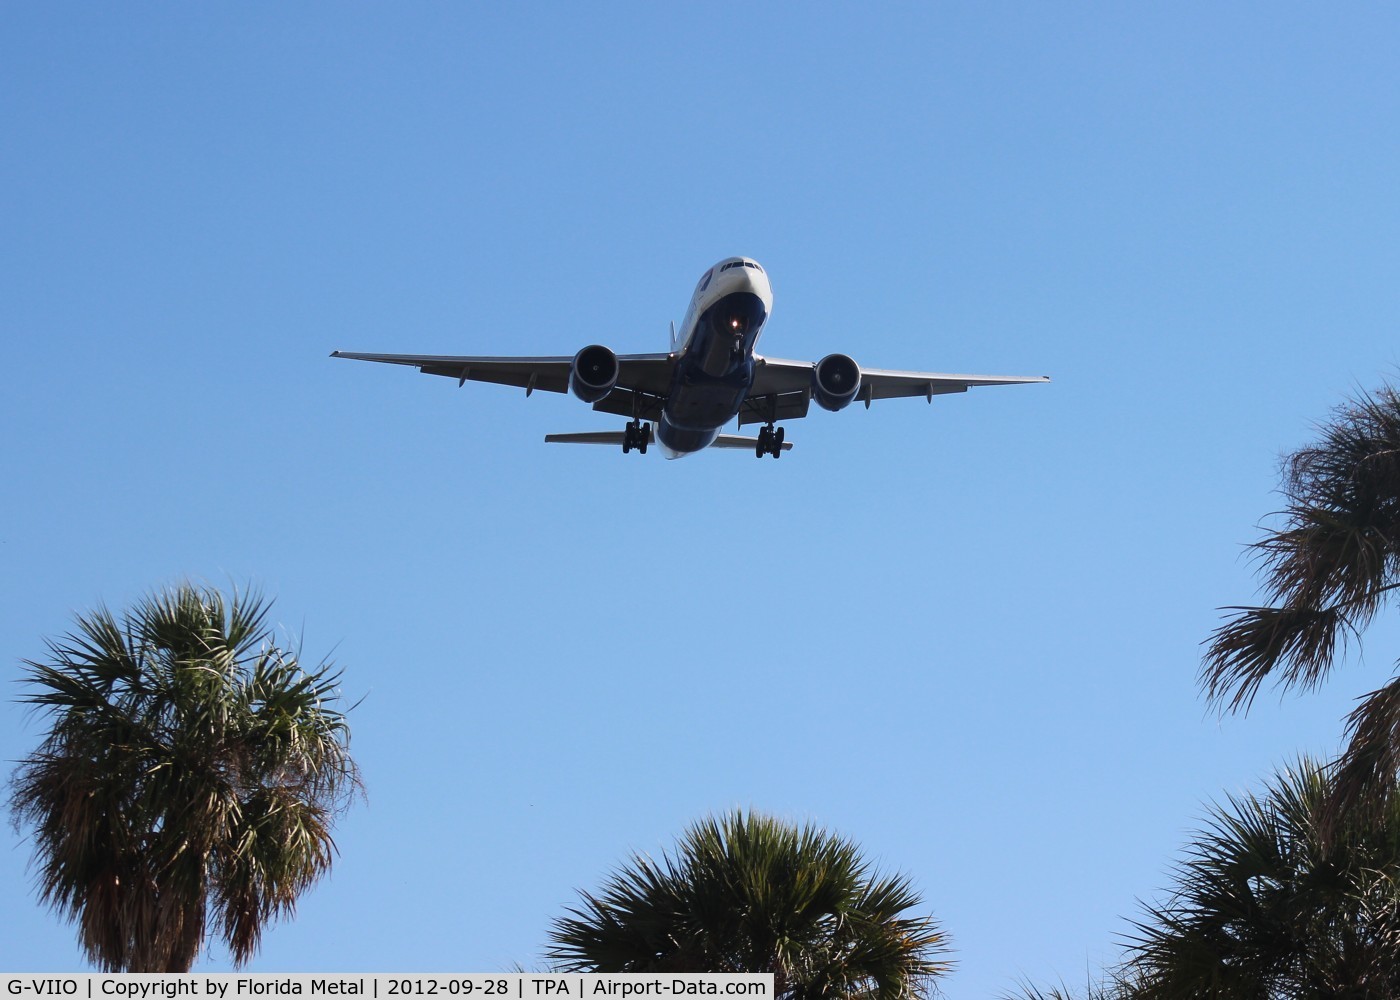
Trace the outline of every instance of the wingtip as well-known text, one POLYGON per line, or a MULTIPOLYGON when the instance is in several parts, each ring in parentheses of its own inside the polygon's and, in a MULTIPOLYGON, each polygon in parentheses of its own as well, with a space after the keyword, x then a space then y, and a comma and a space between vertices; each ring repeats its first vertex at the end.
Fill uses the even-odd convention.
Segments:
POLYGON ((337 350, 331 352, 330 357, 339 357, 341 353, 337 350))

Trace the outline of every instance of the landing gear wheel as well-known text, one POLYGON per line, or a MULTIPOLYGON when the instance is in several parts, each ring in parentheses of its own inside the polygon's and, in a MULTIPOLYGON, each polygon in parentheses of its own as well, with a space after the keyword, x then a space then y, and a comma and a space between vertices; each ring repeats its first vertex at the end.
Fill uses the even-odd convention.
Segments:
POLYGON ((641 423, 634 419, 625 426, 622 447, 624 454, 628 453, 634 448, 642 454, 646 453, 650 438, 650 425, 641 423))
POLYGON ((764 426, 759 432, 755 448, 755 453, 756 457, 761 459, 764 455, 771 452, 774 433, 772 426, 764 426))
POLYGON ((760 429, 755 448, 756 457, 762 458, 766 453, 776 458, 780 457, 785 434, 783 428, 775 428, 771 423, 760 429))

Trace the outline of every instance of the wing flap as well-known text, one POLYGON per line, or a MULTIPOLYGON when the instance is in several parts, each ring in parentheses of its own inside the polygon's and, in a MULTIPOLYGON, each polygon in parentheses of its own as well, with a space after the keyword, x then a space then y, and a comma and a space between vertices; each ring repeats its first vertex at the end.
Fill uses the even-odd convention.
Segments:
POLYGON ((807 415, 811 399, 810 392, 805 389, 800 392, 791 392, 779 394, 751 395, 745 399, 738 416, 738 422, 740 426, 757 423, 766 423, 770 421, 798 419, 807 415))
POLYGON ((422 373, 457 378, 460 384, 470 381, 498 384, 563 393, 568 391, 569 370, 567 364, 562 371, 542 366, 518 369, 501 366, 470 366, 426 365, 419 368, 422 373))
POLYGON ((594 404, 592 408, 596 411, 645 420, 659 420, 662 412, 663 397, 616 387, 608 396, 594 404))

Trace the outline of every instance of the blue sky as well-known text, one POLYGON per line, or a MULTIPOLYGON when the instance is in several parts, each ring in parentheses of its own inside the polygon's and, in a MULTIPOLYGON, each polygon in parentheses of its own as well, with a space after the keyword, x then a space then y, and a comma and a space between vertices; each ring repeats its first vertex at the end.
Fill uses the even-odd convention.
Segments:
MULTIPOLYGON (((1400 78, 1393 59, 1400 14, 1386 5, 1221 4, 531 5, 53 5, 0 9, 0 322, 7 378, 0 399, 0 671, 10 679, 81 611, 181 579, 263 586, 308 655, 341 663, 369 797, 340 823, 336 872, 269 934, 251 970, 484 971, 539 964, 550 920, 633 851, 658 852, 705 813, 746 806, 831 827, 914 880, 957 948, 949 997, 995 996, 1021 979, 1078 981, 1106 960, 1212 798, 1253 786, 1297 752, 1332 753, 1350 702, 1389 675, 1400 635, 1388 624, 1315 696, 1261 699, 1250 717, 1217 719, 1195 693, 1200 644, 1228 606, 1256 593, 1243 546, 1276 503, 1277 459, 1347 394, 1396 373, 1400 319, 1400 78), (871 367, 1053 376, 1054 382, 814 415, 787 430, 796 447, 779 462, 708 452, 678 462, 542 444, 545 432, 615 427, 579 401, 328 359, 330 350, 567 355, 594 341, 624 352, 661 350, 701 271, 731 253, 761 260, 776 291, 761 350, 787 358, 842 351, 871 367)), ((82 970, 73 932, 32 902, 26 841, 0 830, 1 968, 82 970)), ((40 737, 8 688, 0 760, 20 759, 40 737)), ((198 968, 228 968, 217 947, 198 968)))

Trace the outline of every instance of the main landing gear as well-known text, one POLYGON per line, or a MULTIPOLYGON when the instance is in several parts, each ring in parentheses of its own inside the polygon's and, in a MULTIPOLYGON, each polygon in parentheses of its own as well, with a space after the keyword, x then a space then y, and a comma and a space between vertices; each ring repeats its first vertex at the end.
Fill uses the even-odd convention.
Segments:
POLYGON ((766 453, 772 455, 775 459, 780 458, 786 430, 770 423, 760 430, 755 448, 755 456, 761 459, 766 453))
POLYGON ((641 455, 646 453, 651 436, 651 428, 649 423, 643 423, 635 419, 625 426, 622 449, 625 454, 636 448, 641 455))

